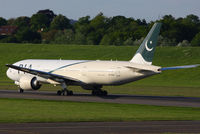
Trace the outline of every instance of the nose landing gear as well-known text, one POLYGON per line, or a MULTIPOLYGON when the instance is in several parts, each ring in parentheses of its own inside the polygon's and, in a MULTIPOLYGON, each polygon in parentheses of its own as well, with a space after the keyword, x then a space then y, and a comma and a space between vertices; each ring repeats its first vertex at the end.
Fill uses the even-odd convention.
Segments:
POLYGON ((19 88, 18 91, 19 93, 23 93, 25 91, 21 88, 19 88))

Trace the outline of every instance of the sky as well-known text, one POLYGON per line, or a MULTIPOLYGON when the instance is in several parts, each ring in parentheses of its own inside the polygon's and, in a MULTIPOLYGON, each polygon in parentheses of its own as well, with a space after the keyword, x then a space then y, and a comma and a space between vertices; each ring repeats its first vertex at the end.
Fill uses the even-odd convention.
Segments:
POLYGON ((190 14, 194 14, 200 17, 200 0, 0 0, 0 17, 6 18, 6 19, 19 17, 20 16, 27 16, 31 17, 35 13, 40 10, 44 9, 48 9, 52 10, 56 14, 64 14, 67 18, 77 20, 81 17, 87 16, 88 15, 92 17, 92 18, 102 11, 105 16, 110 17, 120 15, 137 19, 145 19, 148 21, 154 21, 162 18, 162 16, 170 14, 174 16, 175 18, 184 17, 190 14))

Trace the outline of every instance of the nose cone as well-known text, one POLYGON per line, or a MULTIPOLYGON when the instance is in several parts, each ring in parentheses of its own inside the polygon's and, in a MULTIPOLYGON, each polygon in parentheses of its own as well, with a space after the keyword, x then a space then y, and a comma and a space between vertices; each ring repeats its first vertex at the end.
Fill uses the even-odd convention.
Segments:
POLYGON ((12 77, 12 73, 10 72, 12 72, 10 68, 9 68, 6 73, 7 77, 11 79, 14 79, 12 77))

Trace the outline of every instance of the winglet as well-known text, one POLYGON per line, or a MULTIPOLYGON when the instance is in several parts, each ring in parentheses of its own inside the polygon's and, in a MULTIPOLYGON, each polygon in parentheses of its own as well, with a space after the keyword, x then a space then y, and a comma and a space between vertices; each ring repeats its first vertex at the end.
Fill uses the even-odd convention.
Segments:
POLYGON ((140 64, 147 64, 151 65, 152 63, 153 57, 155 50, 155 48, 157 44, 158 36, 160 31, 161 25, 161 23, 155 23, 146 37, 142 43, 134 56, 130 61, 131 62, 132 62, 140 64))

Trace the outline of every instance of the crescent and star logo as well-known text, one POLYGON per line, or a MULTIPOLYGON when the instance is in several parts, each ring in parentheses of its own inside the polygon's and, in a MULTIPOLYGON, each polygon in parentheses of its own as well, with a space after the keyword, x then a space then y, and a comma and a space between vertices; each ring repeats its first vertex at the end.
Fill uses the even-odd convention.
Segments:
MULTIPOLYGON (((145 47, 147 51, 152 51, 153 50, 153 46, 152 48, 149 48, 147 44, 148 43, 148 39, 145 44, 145 47)), ((152 41, 150 41, 150 44, 152 44, 152 41)))

